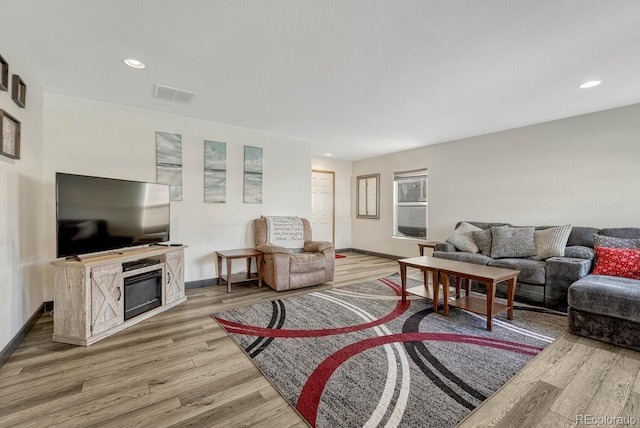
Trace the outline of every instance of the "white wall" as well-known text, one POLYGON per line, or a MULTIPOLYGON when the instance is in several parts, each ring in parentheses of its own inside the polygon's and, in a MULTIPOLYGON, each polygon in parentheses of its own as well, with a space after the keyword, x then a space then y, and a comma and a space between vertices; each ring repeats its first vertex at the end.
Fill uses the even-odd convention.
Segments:
POLYGON ((21 141, 20 160, 14 160, 0 155, 0 352, 26 323, 44 301, 43 294, 42 276, 46 259, 42 249, 43 224, 42 215, 42 172, 43 164, 42 91, 39 84, 20 60, 0 31, 0 54, 9 64, 9 91, 0 91, 0 109, 6 111, 21 122, 21 141), (26 108, 19 108, 11 98, 11 74, 19 74, 27 86, 26 99, 26 108))
POLYGON ((336 249, 346 249, 351 248, 351 196, 350 192, 351 172, 351 167, 352 163, 348 161, 319 157, 312 157, 312 167, 314 170, 333 171, 335 174, 335 245, 336 249))
MULTIPOLYGON (((428 240, 444 240, 459 220, 507 222, 520 225, 548 225, 571 224, 577 226, 611 227, 640 226, 640 104, 625 107, 412 150, 391 155, 355 162, 353 166, 353 176, 381 172, 381 206, 380 220, 356 219, 352 208, 352 247, 359 249, 405 257, 418 255, 417 241, 391 237, 393 222, 393 172, 428 167, 429 185, 428 240)), ((355 193, 355 177, 351 189, 355 193)))
MULTIPOLYGON (((46 161, 44 171, 46 210, 46 253, 50 260, 55 258, 55 202, 54 193, 55 171, 145 181, 156 181, 155 131, 182 134, 184 201, 171 203, 171 242, 186 244, 185 280, 191 281, 217 277, 214 251, 219 250, 254 246, 252 220, 262 215, 295 215, 309 217, 311 212, 311 150, 309 141, 301 139, 167 114, 159 113, 49 93, 45 93, 45 149, 46 161), (203 140, 227 142, 227 204, 203 203, 204 173, 203 140), (243 150, 244 145, 264 147, 263 204, 243 204, 243 150)), ((246 269, 245 263, 238 262, 233 271, 246 269)), ((51 290, 47 290, 46 297, 52 298, 51 290)))

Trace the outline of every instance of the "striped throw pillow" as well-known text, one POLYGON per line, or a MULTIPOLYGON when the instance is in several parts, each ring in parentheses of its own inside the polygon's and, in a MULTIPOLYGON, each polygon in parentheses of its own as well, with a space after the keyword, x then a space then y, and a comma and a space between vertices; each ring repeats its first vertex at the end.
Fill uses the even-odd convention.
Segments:
POLYGON ((536 251, 536 255, 531 258, 537 260, 543 260, 551 257, 564 256, 564 253, 568 239, 572 229, 571 225, 564 225, 535 231, 534 236, 536 251))

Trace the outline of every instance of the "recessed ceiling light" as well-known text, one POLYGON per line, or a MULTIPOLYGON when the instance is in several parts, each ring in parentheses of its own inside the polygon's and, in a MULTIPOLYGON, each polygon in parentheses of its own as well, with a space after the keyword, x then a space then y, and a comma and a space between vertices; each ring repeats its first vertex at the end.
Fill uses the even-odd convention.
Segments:
POLYGON ((143 69, 146 67, 145 64, 138 60, 130 58, 123 60, 123 62, 128 66, 137 69, 143 69))
POLYGON ((323 155, 328 156, 332 156, 332 153, 326 153, 323 155))
POLYGON ((585 82, 580 85, 579 84, 579 88, 586 89, 584 88, 589 88, 597 86, 601 84, 601 81, 595 80, 591 81, 589 81, 585 82))

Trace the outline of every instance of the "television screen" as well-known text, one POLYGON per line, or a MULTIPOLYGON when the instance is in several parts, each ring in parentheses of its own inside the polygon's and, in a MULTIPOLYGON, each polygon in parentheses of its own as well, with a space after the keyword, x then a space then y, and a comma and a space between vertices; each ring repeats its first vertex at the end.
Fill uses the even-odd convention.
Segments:
POLYGON ((170 205, 168 185, 60 173, 56 173, 57 242, 57 257, 73 256, 161 242, 169 240, 170 205))

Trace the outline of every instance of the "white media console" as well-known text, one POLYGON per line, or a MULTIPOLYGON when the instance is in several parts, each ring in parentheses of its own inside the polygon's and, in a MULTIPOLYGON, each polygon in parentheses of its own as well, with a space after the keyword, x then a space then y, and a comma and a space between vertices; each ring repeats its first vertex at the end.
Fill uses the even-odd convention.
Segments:
POLYGON ((128 249, 82 260, 57 260, 50 263, 54 266, 54 329, 52 340, 82 346, 90 345, 186 301, 184 282, 184 246, 156 246, 128 249))

